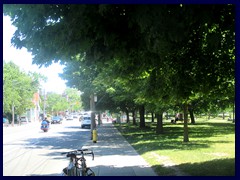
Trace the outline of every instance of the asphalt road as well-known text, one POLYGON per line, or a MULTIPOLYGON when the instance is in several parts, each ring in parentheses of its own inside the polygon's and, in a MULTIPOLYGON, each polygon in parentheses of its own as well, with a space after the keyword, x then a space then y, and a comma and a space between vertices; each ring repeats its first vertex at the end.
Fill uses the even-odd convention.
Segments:
POLYGON ((40 123, 32 123, 27 125, 23 125, 19 127, 3 127, 3 176, 60 176, 63 168, 67 166, 69 160, 63 155, 61 155, 61 152, 64 152, 82 148, 90 138, 90 129, 81 129, 79 123, 76 119, 72 121, 65 121, 61 124, 52 124, 48 132, 44 132, 40 130, 40 123))

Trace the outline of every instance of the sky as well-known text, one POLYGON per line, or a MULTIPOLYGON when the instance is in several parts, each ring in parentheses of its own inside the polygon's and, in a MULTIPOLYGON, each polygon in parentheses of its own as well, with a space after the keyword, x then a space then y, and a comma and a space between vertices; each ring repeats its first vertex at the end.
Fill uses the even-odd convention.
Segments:
POLYGON ((58 74, 63 72, 62 70, 64 66, 61 65, 57 63, 55 63, 46 68, 44 67, 38 68, 38 66, 32 64, 32 56, 24 47, 20 50, 15 48, 11 44, 11 39, 16 29, 16 27, 12 25, 11 24, 10 18, 7 16, 3 16, 3 60, 6 62, 12 61, 13 62, 18 66, 19 66, 21 71, 29 72, 36 72, 41 74, 47 77, 48 78, 47 82, 42 84, 42 86, 45 90, 47 92, 55 92, 59 94, 63 93, 66 88, 65 81, 61 79, 58 75, 58 74))

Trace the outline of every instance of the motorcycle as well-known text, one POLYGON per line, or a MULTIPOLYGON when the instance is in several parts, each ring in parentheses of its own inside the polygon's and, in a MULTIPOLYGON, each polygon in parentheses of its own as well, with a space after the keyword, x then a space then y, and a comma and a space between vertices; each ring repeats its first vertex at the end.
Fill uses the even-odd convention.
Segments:
POLYGON ((49 123, 44 123, 42 122, 41 126, 41 130, 44 130, 42 131, 47 132, 49 129, 49 123))

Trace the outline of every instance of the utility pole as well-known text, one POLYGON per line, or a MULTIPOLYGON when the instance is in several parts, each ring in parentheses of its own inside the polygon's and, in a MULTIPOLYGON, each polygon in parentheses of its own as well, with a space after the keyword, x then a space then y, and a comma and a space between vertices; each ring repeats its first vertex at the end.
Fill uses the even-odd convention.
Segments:
MULTIPOLYGON (((14 126, 14 121, 15 117, 14 119, 15 111, 14 100, 12 100, 12 126, 14 126)), ((15 84, 16 86, 17 84, 18 86, 19 82, 15 80, 12 80, 12 90, 13 90, 17 89, 14 87, 14 82, 15 84), (15 82, 16 82, 17 83, 15 83, 15 82)))

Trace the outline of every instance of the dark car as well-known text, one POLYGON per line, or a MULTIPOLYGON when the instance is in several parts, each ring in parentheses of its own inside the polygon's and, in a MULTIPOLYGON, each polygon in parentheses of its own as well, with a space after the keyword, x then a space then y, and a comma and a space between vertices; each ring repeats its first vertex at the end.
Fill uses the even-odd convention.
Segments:
POLYGON ((58 116, 53 116, 51 122, 51 124, 61 124, 62 122, 61 118, 58 116))

